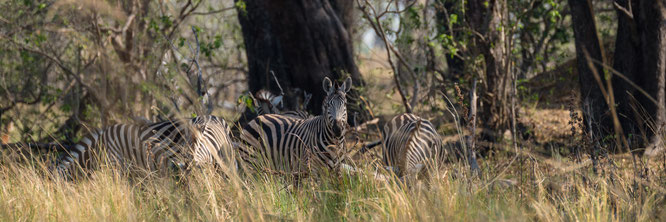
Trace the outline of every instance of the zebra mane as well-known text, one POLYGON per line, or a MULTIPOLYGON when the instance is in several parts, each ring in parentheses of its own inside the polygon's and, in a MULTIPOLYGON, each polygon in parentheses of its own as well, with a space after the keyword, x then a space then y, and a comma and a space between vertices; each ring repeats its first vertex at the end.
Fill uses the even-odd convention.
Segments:
POLYGON ((260 101, 271 102, 271 100, 275 98, 277 96, 275 95, 269 91, 264 89, 261 89, 255 93, 255 98, 260 101))
POLYGON ((262 89, 257 91, 253 97, 254 104, 257 109, 257 113, 260 115, 262 114, 279 113, 277 105, 282 103, 283 95, 276 95, 267 90, 262 89))

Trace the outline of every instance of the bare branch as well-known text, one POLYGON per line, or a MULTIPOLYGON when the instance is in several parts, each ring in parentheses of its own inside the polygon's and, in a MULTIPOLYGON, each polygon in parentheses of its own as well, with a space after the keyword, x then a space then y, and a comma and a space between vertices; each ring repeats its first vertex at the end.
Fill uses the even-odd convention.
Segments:
POLYGON ((475 154, 476 146, 476 125, 477 103, 477 93, 476 95, 477 81, 475 76, 472 83, 472 88, 470 92, 470 103, 469 122, 469 126, 471 133, 467 138, 468 139, 467 144, 469 145, 467 149, 467 155, 466 157, 468 161, 469 166, 474 173, 481 173, 476 159, 476 152, 475 154))
POLYGON ((613 3, 614 7, 625 14, 626 15, 631 19, 633 20, 634 18, 631 5, 631 0, 629 0, 627 4, 627 7, 624 7, 620 5, 615 1, 613 3))
POLYGON ((214 10, 206 12, 193 12, 192 15, 208 15, 215 14, 235 9, 235 6, 231 6, 233 7, 224 8, 216 10, 214 10))
POLYGON ((271 70, 270 72, 272 75, 272 76, 274 79, 277 85, 280 90, 280 95, 284 95, 283 89, 282 88, 274 72, 274 71, 271 70))
MULTIPOLYGON (((393 78, 406 111, 408 113, 412 113, 412 108, 407 99, 404 90, 403 90, 397 75, 398 75, 397 69, 391 57, 391 51, 396 52, 389 43, 383 28, 379 22, 380 17, 377 16, 377 13, 373 6, 366 0, 364 0, 364 4, 361 6, 361 0, 357 0, 357 4, 363 13, 365 18, 366 18, 377 35, 381 37, 383 41, 386 48, 387 59, 394 73, 393 78), (366 9, 368 6, 373 13, 372 18, 369 13, 366 9)), ((406 64, 411 73, 413 69, 407 64, 406 64)), ((404 61, 403 58, 399 60, 404 61)))

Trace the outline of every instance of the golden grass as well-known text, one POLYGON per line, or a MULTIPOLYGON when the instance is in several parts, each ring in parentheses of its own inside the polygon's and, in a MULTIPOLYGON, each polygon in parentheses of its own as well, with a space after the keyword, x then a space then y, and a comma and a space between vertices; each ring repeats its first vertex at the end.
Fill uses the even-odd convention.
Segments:
MULTIPOLYGON (((47 163, 29 158, 13 161, 4 154, 0 168, 0 221, 42 221, 46 220, 103 221, 222 220, 262 221, 285 220, 308 221, 366 221, 533 221, 658 221, 666 219, 663 184, 665 175, 663 167, 655 166, 644 179, 636 178, 630 162, 617 161, 617 169, 608 168, 598 175, 591 172, 590 163, 565 169, 538 158, 530 158, 526 153, 525 158, 514 161, 500 157, 482 163, 483 171, 481 176, 470 176, 462 165, 450 164, 427 181, 413 184, 408 188, 396 181, 384 182, 374 179, 372 166, 360 166, 368 173, 316 176, 302 180, 298 189, 278 175, 239 175, 224 176, 211 169, 196 171, 190 175, 162 178, 154 177, 146 178, 125 175, 107 167, 95 170, 89 178, 72 182, 55 181, 47 176, 47 163)), ((561 166, 570 166, 574 163, 561 162, 561 166)))

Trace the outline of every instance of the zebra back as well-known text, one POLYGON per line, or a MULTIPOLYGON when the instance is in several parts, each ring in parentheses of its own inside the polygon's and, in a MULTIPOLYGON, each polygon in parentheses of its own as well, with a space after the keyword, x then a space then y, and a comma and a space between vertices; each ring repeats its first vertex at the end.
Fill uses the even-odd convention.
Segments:
POLYGON ((71 147, 57 159, 55 169, 57 175, 63 176, 72 175, 73 169, 79 166, 84 170, 89 169, 97 163, 94 153, 105 154, 100 157, 107 157, 111 161, 125 167, 133 167, 144 170, 165 172, 170 169, 179 168, 192 160, 203 163, 212 163, 214 158, 224 149, 230 149, 229 128, 225 121, 213 116, 204 116, 191 119, 170 120, 146 125, 118 124, 95 130, 82 138, 78 143, 71 147), (208 150, 213 150, 214 155, 208 150))
POLYGON ((80 141, 60 155, 53 170, 56 175, 63 176, 72 175, 77 167, 84 169, 89 169, 99 164, 100 160, 99 158, 108 157, 107 159, 113 163, 127 166, 131 162, 135 162, 142 167, 147 167, 145 160, 147 159, 147 154, 140 148, 144 140, 151 136, 148 132, 147 134, 141 125, 123 124, 118 124, 94 130, 81 138, 80 141), (107 154, 103 156, 98 156, 102 154, 107 154))
POLYGON ((442 141, 434 126, 427 120, 412 114, 403 114, 393 118, 393 119, 385 124, 383 134, 383 161, 385 165, 392 168, 398 176, 403 176, 409 174, 419 173, 425 166, 433 161, 443 160, 446 155, 446 151, 442 147, 442 141))
POLYGON ((300 111, 287 111, 282 113, 282 115, 283 115, 295 118, 303 119, 307 119, 313 117, 313 116, 308 113, 309 112, 298 110, 300 111))

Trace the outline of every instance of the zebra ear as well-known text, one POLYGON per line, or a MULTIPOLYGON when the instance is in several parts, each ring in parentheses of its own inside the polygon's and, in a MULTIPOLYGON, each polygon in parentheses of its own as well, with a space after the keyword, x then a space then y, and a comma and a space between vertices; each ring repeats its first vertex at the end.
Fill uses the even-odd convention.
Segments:
POLYGON ((349 92, 352 86, 352 81, 351 77, 348 77, 340 88, 342 90, 346 93, 349 92))
POLYGON ((333 85, 331 81, 328 77, 325 77, 323 81, 323 85, 322 86, 325 92, 329 95, 333 93, 334 91, 333 85))
POLYGON ((283 98, 283 96, 279 95, 281 96, 277 96, 275 97, 271 100, 271 104, 274 106, 278 105, 280 102, 281 104, 281 102, 283 98))

